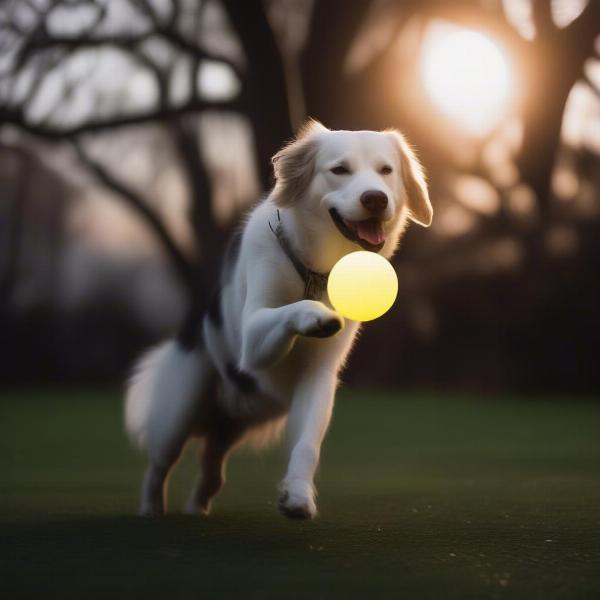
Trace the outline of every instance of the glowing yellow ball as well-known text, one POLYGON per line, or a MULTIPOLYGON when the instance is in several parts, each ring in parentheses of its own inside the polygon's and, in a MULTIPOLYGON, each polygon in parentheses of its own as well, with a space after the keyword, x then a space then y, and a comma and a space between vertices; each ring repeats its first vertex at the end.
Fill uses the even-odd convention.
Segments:
POLYGON ((365 251, 357 251, 344 256, 335 264, 330 273, 328 280, 327 288, 329 299, 334 309, 348 319, 359 321, 369 321, 380 317, 390 309, 396 299, 398 288, 397 276, 391 264, 384 258, 376 253, 365 251))

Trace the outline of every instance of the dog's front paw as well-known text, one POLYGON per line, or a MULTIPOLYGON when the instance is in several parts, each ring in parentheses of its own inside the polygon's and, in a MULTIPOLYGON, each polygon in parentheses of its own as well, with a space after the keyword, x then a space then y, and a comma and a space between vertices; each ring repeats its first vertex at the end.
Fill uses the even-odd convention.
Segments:
POLYGON ((306 300, 302 310, 297 319, 297 331, 302 335, 309 337, 316 337, 323 338, 335 335, 343 326, 343 320, 341 316, 321 303, 316 301, 306 300))
POLYGON ((278 507, 280 512, 285 516, 289 518, 302 520, 314 518, 317 512, 314 496, 315 494, 312 485, 300 479, 287 482, 283 482, 280 487, 280 494, 278 507))
POLYGON ((317 319, 316 323, 310 327, 305 331, 304 335, 310 337, 316 337, 321 338, 330 337, 339 331, 342 327, 342 322, 336 317, 325 320, 317 319))

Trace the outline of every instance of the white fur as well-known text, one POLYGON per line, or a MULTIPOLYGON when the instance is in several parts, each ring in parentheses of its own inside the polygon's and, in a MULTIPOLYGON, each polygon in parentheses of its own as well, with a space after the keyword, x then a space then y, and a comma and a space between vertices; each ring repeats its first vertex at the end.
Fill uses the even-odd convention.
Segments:
POLYGON ((297 256, 313 271, 328 272, 343 255, 361 248, 340 233, 328 212, 334 207, 343 218, 355 223, 371 216, 360 201, 362 192, 375 190, 388 196, 388 205, 379 217, 387 239, 380 253, 388 258, 392 255, 409 218, 426 226, 431 220, 431 207, 421 169, 402 137, 397 132, 332 132, 313 122, 294 143, 283 149, 274 159, 277 183, 270 196, 253 210, 244 228, 239 257, 223 283, 221 301, 223 324, 204 319, 203 338, 206 350, 187 352, 171 341, 144 356, 130 383, 126 405, 126 423, 131 436, 148 447, 150 460, 143 491, 142 512, 153 514, 163 512, 162 487, 170 467, 177 458, 185 441, 194 431, 206 436, 207 446, 204 457, 204 478, 193 494, 188 507, 208 512, 210 500, 223 482, 225 461, 229 451, 242 440, 263 436, 288 419, 287 433, 290 455, 287 472, 281 484, 280 509, 291 517, 312 517, 316 512, 314 478, 319 459, 321 444, 331 419, 338 374, 351 348, 359 324, 345 320, 333 310, 326 296, 317 300, 303 298, 304 285, 270 228, 276 226, 279 218, 297 256), (232 364, 259 385, 256 393, 242 392, 228 371, 232 364), (197 416, 211 400, 226 420, 197 416), (343 162, 351 172, 337 176, 331 169, 343 162), (222 384, 216 399, 210 381, 216 377, 222 384), (326 328, 338 324, 341 328, 336 333, 326 328), (313 337, 326 329, 329 337, 313 337), (383 165, 392 167, 392 173, 384 172, 383 165))
POLYGON ((199 366, 199 355, 194 352, 185 352, 173 341, 167 341, 152 349, 142 357, 136 367, 127 391, 125 406, 125 416, 126 428, 133 442, 139 446, 158 451, 166 451, 160 447, 163 440, 170 439, 180 431, 181 421, 189 421, 197 407, 196 402, 199 384, 203 375, 202 370, 199 366))
POLYGON ((151 411, 151 406, 154 394, 153 389, 157 368, 168 344, 163 344, 150 350, 139 359, 128 382, 125 404, 125 424, 131 443, 141 448, 145 447, 147 426, 151 411))

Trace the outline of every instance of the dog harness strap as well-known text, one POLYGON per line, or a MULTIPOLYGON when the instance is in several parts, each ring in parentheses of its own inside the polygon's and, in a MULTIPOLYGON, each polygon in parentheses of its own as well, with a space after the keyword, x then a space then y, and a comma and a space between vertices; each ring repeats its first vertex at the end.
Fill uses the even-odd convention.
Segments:
POLYGON ((278 221, 277 227, 274 229, 269 221, 269 226, 271 230, 276 237, 282 249, 293 265, 295 269, 305 284, 304 294, 303 299, 317 299, 322 297, 326 290, 327 286, 328 274, 324 274, 313 271, 307 268, 297 256, 294 252, 288 239, 285 234, 280 217, 279 211, 277 211, 278 221))

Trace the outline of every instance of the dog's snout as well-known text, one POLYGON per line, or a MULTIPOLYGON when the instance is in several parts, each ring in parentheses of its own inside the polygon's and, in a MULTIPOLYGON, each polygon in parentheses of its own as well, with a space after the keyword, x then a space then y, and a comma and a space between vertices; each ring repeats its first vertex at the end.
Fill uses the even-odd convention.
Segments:
POLYGON ((388 204, 388 200, 387 196, 384 192, 371 190, 373 191, 365 191, 360 197, 360 201, 365 208, 371 213, 376 214, 383 212, 386 208, 388 204))

